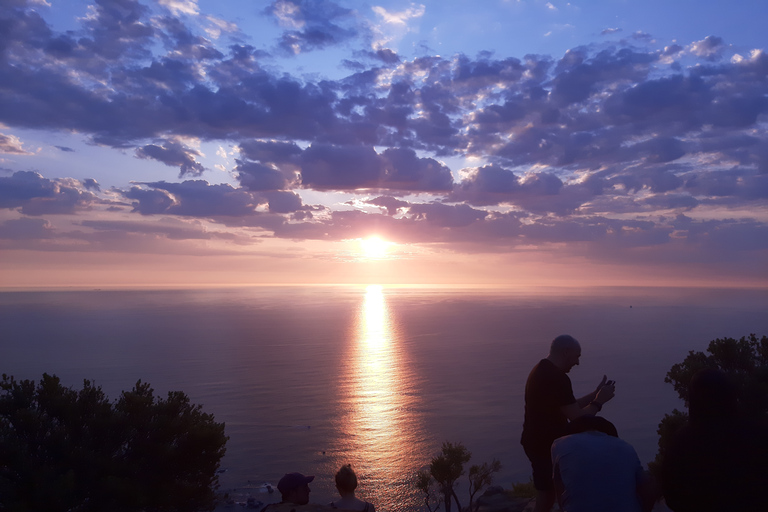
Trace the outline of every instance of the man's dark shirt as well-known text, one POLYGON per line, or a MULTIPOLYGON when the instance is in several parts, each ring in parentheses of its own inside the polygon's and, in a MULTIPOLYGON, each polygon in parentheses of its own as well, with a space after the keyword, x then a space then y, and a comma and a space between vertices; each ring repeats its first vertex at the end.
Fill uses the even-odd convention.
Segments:
POLYGON ((542 359, 533 369, 529 375, 525 390, 525 416, 521 444, 549 452, 549 448, 553 440, 564 434, 568 422, 567 417, 560 411, 562 407, 576 402, 572 389, 571 382, 567 374, 558 368, 549 359, 542 359))

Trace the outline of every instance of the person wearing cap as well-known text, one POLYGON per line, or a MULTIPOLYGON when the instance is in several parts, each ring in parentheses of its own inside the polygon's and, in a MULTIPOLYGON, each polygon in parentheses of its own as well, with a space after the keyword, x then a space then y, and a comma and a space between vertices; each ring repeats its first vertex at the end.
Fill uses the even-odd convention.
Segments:
POLYGON ((285 474, 278 483, 277 487, 281 494, 283 503, 291 503, 299 505, 306 505, 309 501, 309 493, 311 492, 308 484, 313 481, 314 476, 306 476, 300 473, 293 473, 285 474))
POLYGON ((272 510, 282 510, 281 504, 305 505, 309 503, 309 493, 311 492, 308 484, 313 481, 314 476, 306 476, 300 473, 295 472, 285 474, 278 483, 277 487, 282 497, 281 503, 275 504, 271 504, 264 507, 260 512, 269 512, 272 510))
POLYGON ((551 343, 548 357, 540 361, 532 370, 526 383, 525 392, 525 412, 521 443, 527 456, 531 462, 533 473, 533 482, 537 492, 535 512, 549 512, 554 504, 555 498, 552 476, 552 464, 550 450, 553 441, 564 434, 569 421, 585 415, 593 416, 600 411, 604 403, 613 398, 615 390, 613 381, 608 381, 605 375, 596 390, 578 399, 574 397, 571 382, 567 374, 574 366, 579 364, 581 350, 579 342, 570 335, 562 335, 555 338, 551 343))

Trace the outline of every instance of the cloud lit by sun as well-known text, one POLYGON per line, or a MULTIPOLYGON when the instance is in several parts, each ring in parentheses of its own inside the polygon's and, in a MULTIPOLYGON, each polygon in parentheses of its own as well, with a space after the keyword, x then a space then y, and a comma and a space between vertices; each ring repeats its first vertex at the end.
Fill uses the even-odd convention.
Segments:
POLYGON ((364 257, 371 259, 380 259, 386 257, 393 243, 385 241, 378 237, 375 236, 360 240, 361 249, 364 257))

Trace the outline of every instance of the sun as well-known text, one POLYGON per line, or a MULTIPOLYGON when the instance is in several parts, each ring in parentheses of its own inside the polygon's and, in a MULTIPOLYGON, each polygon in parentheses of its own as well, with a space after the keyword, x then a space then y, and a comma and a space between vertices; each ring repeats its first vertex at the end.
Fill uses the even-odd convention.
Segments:
POLYGON ((376 236, 361 240, 361 247, 364 257, 372 259, 380 259, 386 257, 392 243, 385 241, 376 236))

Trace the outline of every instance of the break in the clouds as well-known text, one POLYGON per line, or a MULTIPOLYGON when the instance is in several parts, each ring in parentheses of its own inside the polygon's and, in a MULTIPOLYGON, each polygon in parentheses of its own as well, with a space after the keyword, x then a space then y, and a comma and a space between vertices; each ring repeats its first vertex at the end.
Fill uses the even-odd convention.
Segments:
MULTIPOLYGON (((80 134, 85 142, 132 156, 134 167, 159 163, 179 176, 157 174, 157 180, 134 179, 125 165, 115 170, 117 187, 104 187, 88 176, 48 179, 47 170, 18 165, 0 177, 0 205, 8 214, 2 228, 8 241, 51 237, 53 215, 80 215, 82 230, 136 233, 136 226, 160 216, 257 229, 262 237, 346 240, 376 229, 396 241, 449 244, 456 250, 476 252, 571 243, 585 254, 606 258, 641 247, 696 247, 738 260, 743 252, 765 251, 768 192, 768 54, 761 48, 738 51, 717 33, 694 41, 660 41, 617 26, 603 29, 600 43, 575 47, 561 55, 514 55, 514 49, 437 55, 386 46, 410 31, 410 23, 425 21, 430 6, 356 8, 334 1, 277 0, 250 10, 275 31, 267 41, 243 31, 236 20, 205 13, 193 0, 96 0, 78 20, 76 29, 57 30, 44 3, 14 0, 0 6, 0 154, 22 158, 34 155, 20 133, 80 134), (281 59, 332 58, 341 50, 347 54, 327 65, 349 70, 346 77, 280 69, 281 59), (210 144, 233 147, 231 155, 216 163, 200 146, 210 144), (127 223, 101 224, 84 218, 99 212, 131 218, 127 223), (358 196, 359 200, 322 203, 322 193, 358 196)), ((61 159, 80 153, 68 146, 54 145, 61 159)))

